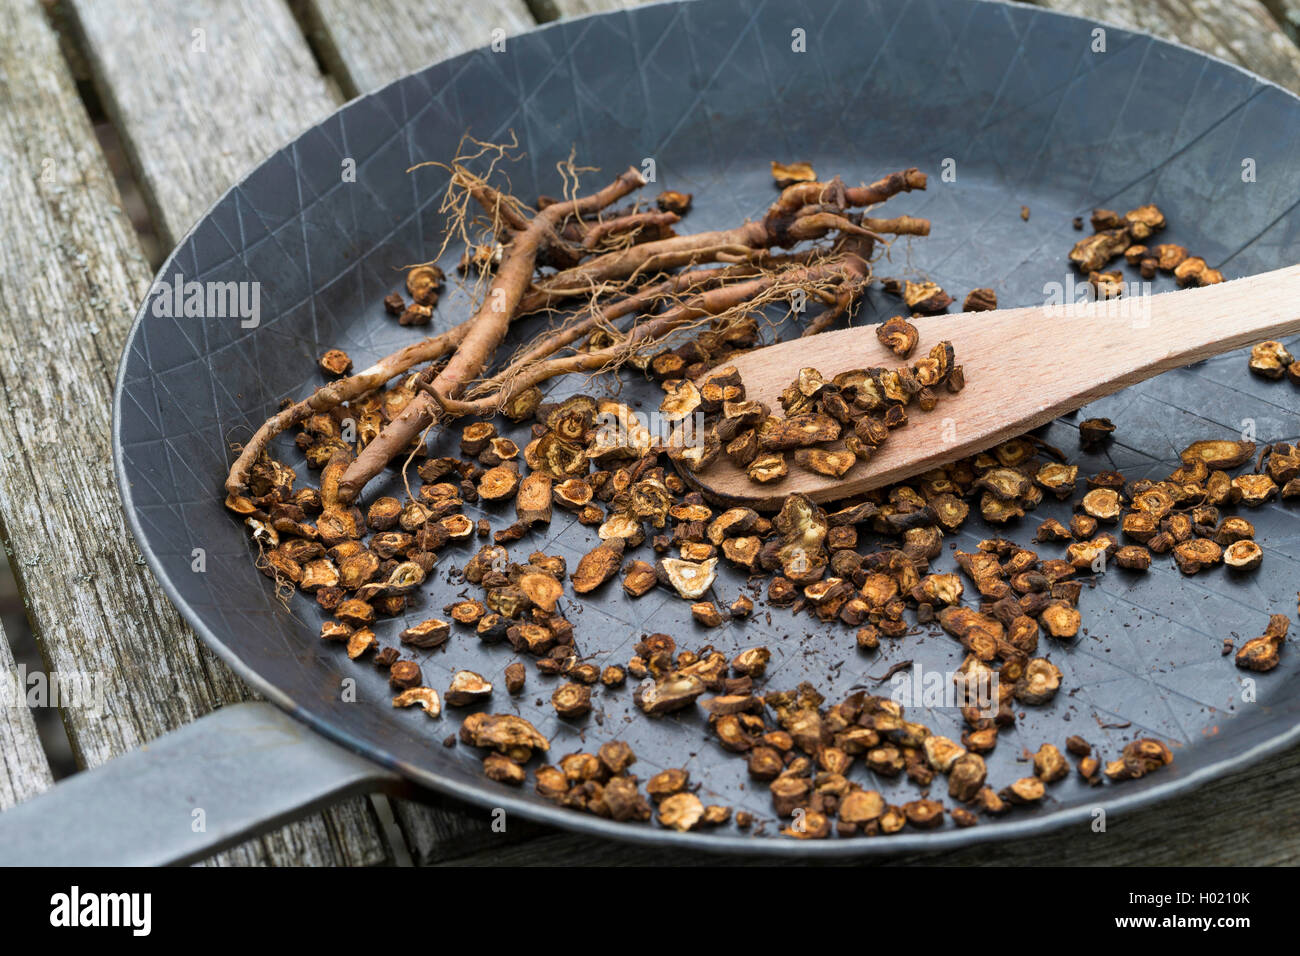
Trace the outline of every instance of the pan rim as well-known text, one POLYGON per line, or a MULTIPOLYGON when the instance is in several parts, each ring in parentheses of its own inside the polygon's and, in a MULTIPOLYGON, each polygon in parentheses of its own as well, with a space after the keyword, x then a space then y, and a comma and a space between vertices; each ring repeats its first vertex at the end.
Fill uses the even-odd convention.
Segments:
MULTIPOLYGON (((488 809, 501 808, 524 819, 571 832, 636 844, 717 855, 768 856, 782 858, 849 859, 951 850, 998 840, 1022 840, 1091 820, 1096 807, 1111 813, 1135 810, 1193 792, 1210 781, 1249 766, 1300 741, 1300 722, 1252 747, 1183 775, 1149 785, 1140 791, 1100 798, 1095 803, 931 833, 904 832, 882 839, 803 841, 772 836, 716 835, 617 822, 533 801, 482 785, 462 783, 398 759, 383 746, 363 739, 322 715, 306 709, 241 658, 182 597, 169 571, 147 541, 134 501, 121 440, 123 401, 128 358, 148 312, 148 292, 126 335, 115 378, 111 430, 114 475, 128 524, 147 564, 170 601, 199 638, 254 691, 329 740, 425 788, 488 809)), ((211 203, 180 238, 154 275, 150 288, 168 273, 178 253, 218 207, 272 158, 351 107, 383 92, 437 63, 476 57, 482 46, 442 60, 434 60, 385 85, 340 104, 332 113, 280 143, 211 203)), ((1034 18, 1049 17, 1096 25, 1189 53, 1235 71, 1300 103, 1300 97, 1278 84, 1220 56, 1142 31, 1087 17, 1000 0, 942 0, 949 4, 1005 7, 1034 18)), ((520 36, 573 28, 598 17, 637 17, 641 11, 710 0, 656 0, 634 7, 585 15, 541 25, 520 36)))

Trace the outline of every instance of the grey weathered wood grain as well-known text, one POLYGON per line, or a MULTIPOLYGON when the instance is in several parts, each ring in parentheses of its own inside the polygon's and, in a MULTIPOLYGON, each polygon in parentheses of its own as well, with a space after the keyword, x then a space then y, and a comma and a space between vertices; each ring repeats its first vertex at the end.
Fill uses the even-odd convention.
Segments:
POLYGON ((100 96, 123 140, 166 246, 172 245, 231 183, 268 154, 337 107, 337 98, 319 71, 296 21, 283 0, 121 0, 111 3, 71 0, 70 8, 100 96))
POLYGON ((415 865, 428 866, 484 853, 488 854, 553 833, 553 829, 516 818, 507 819, 505 832, 493 831, 491 810, 433 794, 427 798, 432 802, 419 804, 395 800, 395 816, 415 865))
POLYGON ((1040 6, 1148 32, 1160 37, 1174 39, 1247 68, 1293 91, 1300 92, 1300 50, 1285 34, 1264 5, 1256 0, 1035 0, 1040 6))
POLYGON ((529 6, 537 20, 544 22, 565 17, 572 17, 604 12, 640 5, 654 0, 528 0, 529 6))
MULTIPOLYGON (((64 720, 79 764, 94 766, 246 693, 232 674, 196 641, 143 565, 123 516, 110 466, 111 393, 115 368, 131 317, 149 282, 149 271, 38 0, 15 0, 0 6, 0 290, 0 514, 30 620, 48 666, 62 675, 84 675, 101 683, 104 709, 65 707, 64 720)), ((221 856, 223 862, 374 863, 388 857, 366 802, 355 801, 221 856)), ((157 134, 180 141, 183 129, 157 134)))
POLYGON ((508 37, 536 26, 523 0, 477 0, 473 3, 431 3, 426 0, 372 0, 362 10, 350 0, 305 0, 303 10, 321 57, 348 97, 368 92, 431 63, 491 43, 498 29, 508 37))
MULTIPOLYGON (((1094 832, 1088 822, 1032 839, 996 842, 958 850, 860 861, 860 865, 1064 865, 1114 867, 1137 865, 1176 866, 1295 865, 1300 862, 1300 819, 1293 811, 1295 795, 1300 789, 1300 748, 1296 748, 1212 783, 1192 793, 1128 815, 1110 814, 1105 832, 1094 832)), ((595 839, 551 831, 546 835, 518 845, 490 844, 473 853, 445 861, 452 865, 530 866, 599 865, 655 866, 742 865, 771 866, 771 859, 691 853, 595 839)))
POLYGON ((16 682, 16 667, 3 626, 0 624, 0 681, 5 681, 0 686, 0 810, 40 793, 53 783, 49 764, 39 738, 35 723, 16 682))
POLYGON ((1294 42, 1300 42, 1300 0, 1260 0, 1278 22, 1288 37, 1294 42))

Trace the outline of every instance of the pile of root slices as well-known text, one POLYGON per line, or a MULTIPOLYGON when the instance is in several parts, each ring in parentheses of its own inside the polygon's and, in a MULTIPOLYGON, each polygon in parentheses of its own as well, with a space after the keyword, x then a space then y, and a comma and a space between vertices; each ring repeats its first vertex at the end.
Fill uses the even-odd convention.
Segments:
MULTIPOLYGON (((479 145, 480 173, 453 161, 444 210, 467 250, 457 270, 482 304, 473 315, 354 374, 349 356, 332 349, 319 362, 330 381, 301 401, 288 402, 242 447, 226 481, 226 504, 250 529, 258 564, 288 601, 301 592, 329 615, 319 634, 352 659, 386 671, 394 704, 442 722, 459 710, 458 731, 433 737, 482 752, 484 774, 578 811, 681 830, 726 826, 802 839, 862 837, 976 822, 1048 800, 1051 787, 1072 773, 1099 787, 1139 778, 1173 762, 1165 742, 1139 737, 1106 754, 1079 735, 1041 743, 1019 779, 989 780, 985 758, 1029 708, 1051 707, 1063 684, 1051 652, 1077 639, 1087 610, 1086 585, 1113 566, 1135 574, 1170 559, 1182 574, 1250 574, 1265 559, 1247 514, 1275 498, 1300 498, 1300 448, 1229 440, 1192 441, 1165 480, 1130 480, 1115 471, 1082 476, 1063 452, 1029 435, 899 484, 824 507, 790 493, 776 513, 712 506, 681 477, 726 456, 777 491, 792 466, 838 477, 872 450, 965 381, 949 342, 922 343, 908 317, 945 311, 954 300, 934 283, 882 280, 907 311, 878 327, 879 342, 910 365, 864 368, 826 378, 817 369, 800 369, 774 409, 750 400, 729 358, 760 343, 765 314, 797 291, 826 308, 802 325, 812 335, 853 314, 891 237, 928 235, 926 220, 870 216, 889 196, 926 187, 924 174, 906 169, 864 187, 819 180, 807 166, 773 166, 779 196, 763 218, 720 231, 678 234, 693 197, 675 192, 612 209, 646 183, 634 169, 595 194, 524 203, 490 184, 505 148, 479 145), (743 643, 744 621, 759 612, 788 634, 800 615, 842 625, 866 672, 883 643, 903 644, 936 626, 961 648, 953 684, 964 727, 955 741, 909 718, 900 702, 862 690, 832 702, 807 682, 791 688, 767 679, 771 647, 707 645, 708 630, 738 621, 727 633, 743 643), (770 816, 701 800, 702 781, 681 768, 638 776, 636 754, 618 738, 559 758, 516 702, 537 681, 561 720, 582 722, 604 696, 629 694, 644 720, 696 710, 718 750, 746 763, 749 779, 770 789, 770 816), (642 634, 628 660, 596 665, 584 656, 579 604, 587 594, 634 602, 658 588, 686 602, 700 629, 688 635, 642 634), (659 382, 668 429, 651 430, 628 404, 595 394, 547 402, 539 386, 552 378, 581 374, 597 391, 622 373, 659 382), (458 670, 445 688, 427 684, 416 656, 468 640, 499 646, 500 673, 458 670), (575 564, 520 542, 543 535, 558 512, 569 512, 600 541, 575 564), (422 612, 422 587, 440 560, 471 588, 453 603, 422 612), (562 317, 503 362, 495 358, 513 321, 541 311, 562 317), (969 552, 945 545, 973 517, 1032 541, 988 536, 969 552), (295 451, 319 480, 307 485, 271 450, 277 436, 293 430, 295 451), (365 485, 390 467, 403 476, 407 497, 365 497, 365 485), (1074 503, 1073 519, 1023 523, 1045 496, 1074 503), (426 448, 430 431, 459 430, 459 457, 433 457, 426 448), (748 576, 747 594, 721 595, 715 585, 720 561, 748 576), (917 799, 892 804, 871 784, 906 776, 917 799), (467 503, 501 518, 468 518, 467 503)), ((432 321, 448 276, 431 262, 408 269, 406 290, 384 300, 395 320, 416 329, 432 321)), ((1275 613, 1262 636, 1223 647, 1239 667, 1264 673, 1278 666, 1290 619, 1275 613)), ((1107 255, 1076 263, 1094 273, 1134 238, 1132 225, 1103 218, 1107 255)), ((1078 426, 1085 448, 1111 441, 1113 423, 1091 418, 1078 426)), ((965 308, 996 308, 993 290, 973 289, 965 308)), ((1254 363, 1290 367, 1271 350, 1254 363)))

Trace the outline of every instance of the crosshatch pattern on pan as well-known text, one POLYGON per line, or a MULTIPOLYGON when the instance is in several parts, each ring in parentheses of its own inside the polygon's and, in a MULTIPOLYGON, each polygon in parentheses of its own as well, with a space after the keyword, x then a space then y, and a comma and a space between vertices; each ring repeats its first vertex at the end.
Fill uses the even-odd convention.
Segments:
MULTIPOLYGON (((820 173, 858 181, 913 164, 931 173, 929 190, 892 199, 889 209, 932 218, 932 236, 895 247, 881 274, 927 274, 955 294, 991 284, 1005 307, 1042 302, 1044 283, 1066 281, 1071 219, 1098 204, 1122 209, 1154 200, 1170 215, 1169 241, 1184 243, 1233 278, 1300 259, 1300 170, 1294 163, 1300 102, 1275 86, 1187 49, 1109 28, 1105 55, 1089 55, 1090 22, 988 1, 704 3, 654 5, 560 24, 508 41, 506 53, 478 51, 427 68, 351 104, 275 154, 218 202, 163 266, 160 279, 261 282, 261 325, 159 318, 143 308, 124 354, 117 399, 118 470, 133 527, 153 568, 193 627, 261 691, 339 741, 434 786, 486 806, 619 837, 768 852, 884 852, 1016 835, 1089 815, 1092 807, 1150 800, 1295 735, 1300 705, 1285 693, 1300 667, 1292 647, 1276 672, 1259 677, 1258 703, 1240 701, 1240 674, 1218 651, 1223 637, 1261 634, 1270 611, 1294 612, 1300 568, 1300 515, 1276 503, 1251 512, 1267 557, 1258 575, 1237 579, 1221 570, 1186 580, 1164 558, 1143 578, 1112 570, 1081 598, 1085 634, 1049 654, 1064 673, 1063 692, 1050 708, 1032 708, 989 758, 990 781, 1001 785, 1027 773, 1020 750, 1079 733, 1112 755, 1133 736, 1157 735, 1175 748, 1175 766, 1139 781, 1094 790, 1073 779, 1053 787, 1044 806, 964 830, 819 844, 746 836, 733 828, 686 836, 555 809, 527 788, 515 791, 484 779, 477 750, 440 746, 464 714, 448 707, 436 722, 415 711, 394 711, 381 673, 319 642, 316 604, 298 596, 286 611, 258 571, 244 529, 221 508, 219 489, 231 452, 285 397, 302 397, 320 382, 314 359, 328 347, 345 348, 360 367, 419 336, 384 315, 380 299, 401 284, 399 266, 424 260, 441 232, 437 208, 446 179, 435 167, 406 174, 413 163, 450 158, 463 132, 498 141, 516 132, 527 155, 508 172, 521 197, 559 189, 554 163, 570 154, 608 174, 654 156, 659 187, 695 192, 698 203, 683 226, 707 230, 760 214, 772 197, 768 159, 809 159, 820 173), (1238 172, 1243 157, 1256 160, 1259 181, 1244 184, 1238 172), (339 703, 342 679, 357 680, 357 703, 339 703), (806 30, 808 53, 791 51, 793 29, 806 30), (937 176, 946 157, 957 160, 955 183, 937 176), (192 549, 204 548, 208 570, 191 572, 192 549), (339 175, 346 158, 356 160, 356 182, 339 175)), ((760 605, 752 621, 706 631, 691 620, 688 603, 659 590, 633 601, 613 582, 590 600, 566 602, 581 650, 596 663, 625 662, 638 634, 665 630, 687 648, 711 644, 729 653, 762 643, 775 654, 765 687, 782 690, 808 679, 833 701, 908 657, 927 670, 956 668, 961 650, 935 627, 860 656, 849 630, 760 605)), ((595 691, 595 712, 580 721, 556 720, 548 700, 555 681, 532 672, 520 698, 505 694, 501 672, 514 655, 458 628, 446 650, 416 653, 429 684, 443 691, 454 669, 473 668, 499 685, 486 710, 522 713, 552 739, 551 758, 620 738, 634 747, 640 779, 669 766, 687 766, 704 799, 750 810, 777 830, 765 788, 746 785, 745 762, 712 742, 698 713, 648 719, 634 709, 631 688, 595 691)), ((1162 375, 1083 410, 1118 422, 1117 441, 1101 455, 1077 455, 1084 473, 1113 466, 1132 478, 1168 474, 1179 448, 1199 437, 1235 437, 1249 416, 1261 441, 1297 439, 1296 393, 1249 376, 1240 353, 1162 375)), ((477 546, 449 547, 411 612, 376 629, 383 644, 466 591, 449 576, 477 546)), ((595 536, 558 509, 552 524, 510 547, 513 556, 539 549, 577 561, 595 536)), ((621 397, 649 411, 658 403, 659 389, 625 375, 621 397)), ((436 308, 432 332, 466 314, 467 296, 454 290, 436 308)), ((908 713, 954 738, 961 720, 954 710, 908 713)), ((1073 451, 1078 436, 1069 417, 1044 429, 1045 440, 1073 451)), ((1039 519, 1067 516, 1053 501, 1010 530, 1026 543, 1039 519)), ((897 308, 874 289, 857 321, 881 321, 897 308)), ((724 567, 713 592, 729 604, 745 581, 724 567)), ((973 520, 953 542, 965 550, 994 530, 973 520)), ((917 796, 910 783, 875 782, 896 803, 917 796)), ((466 514, 507 524, 510 514, 469 506, 466 514)), ((366 497, 401 489, 391 472, 366 497)), ((298 462, 287 435, 274 446, 285 461, 298 462)), ((514 331, 514 343, 543 327, 532 321, 514 331)), ((455 429, 433 451, 455 453, 455 429)))

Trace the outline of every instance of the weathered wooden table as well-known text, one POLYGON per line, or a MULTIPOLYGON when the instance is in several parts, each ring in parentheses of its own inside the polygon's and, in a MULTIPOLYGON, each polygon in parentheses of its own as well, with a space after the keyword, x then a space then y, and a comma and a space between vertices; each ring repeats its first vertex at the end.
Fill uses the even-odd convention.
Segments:
MULTIPOLYGON (((164 252, 232 182, 269 152, 349 99, 441 58, 490 42, 495 30, 517 33, 545 20, 623 6, 621 0, 161 0, 5 0, 0 5, 0 412, 0 528, 44 662, 53 672, 97 674, 108 688, 101 714, 68 706, 61 713, 78 765, 91 768, 222 705, 247 698, 249 692, 190 632, 146 570, 124 522, 110 467, 110 406, 114 372, 131 318, 153 272, 92 127, 91 113, 103 110, 120 142, 164 252)), ((1300 748, 1178 800, 1110 823, 1106 833, 1064 832, 1030 842, 980 846, 943 857, 943 863, 1251 864, 1300 862, 1300 819, 1292 805, 1300 786, 1300 748)), ((430 806, 375 800, 355 799, 222 854, 211 861, 219 864, 536 863, 699 863, 707 860, 661 850, 609 844, 529 825, 494 835, 486 811, 451 802, 430 806)), ((1168 36, 1241 64, 1293 90, 1300 90, 1300 52, 1269 11, 1286 12, 1279 0, 1056 0, 1045 5, 1168 36)), ((0 709, 0 808, 33 796, 52 784, 51 772, 27 708, 0 709)), ((9 644, 0 629, 0 672, 14 667, 9 644)))

